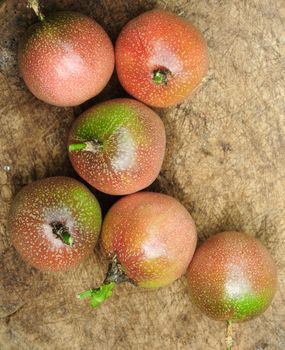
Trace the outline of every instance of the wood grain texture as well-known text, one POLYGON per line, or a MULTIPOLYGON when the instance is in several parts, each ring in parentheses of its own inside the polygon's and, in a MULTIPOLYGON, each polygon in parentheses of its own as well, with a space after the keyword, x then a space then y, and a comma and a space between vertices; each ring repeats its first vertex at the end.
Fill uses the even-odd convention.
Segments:
MULTIPOLYGON (((284 35, 285 7, 284 1, 249 0, 201 1, 102 0, 98 1, 50 0, 45 3, 47 13, 56 9, 74 9, 90 15, 103 25, 114 41, 123 25, 130 19, 148 9, 156 7, 169 9, 187 18, 200 28, 208 42, 210 55, 210 70, 206 79, 189 100, 175 107, 165 110, 157 110, 165 123, 167 134, 167 154, 160 176, 152 188, 169 194, 180 200, 191 212, 197 224, 200 241, 221 230, 243 230, 259 238, 268 248, 276 261, 279 272, 279 290, 271 307, 258 319, 234 326, 236 350, 285 350, 284 304, 285 268, 285 86, 285 39, 284 35)), ((96 311, 90 309, 88 302, 75 300, 75 293, 101 282, 107 265, 97 252, 76 269, 63 274, 44 274, 26 265, 16 253, 5 231, 7 213, 13 196, 24 185, 36 179, 59 174, 74 176, 65 149, 67 131, 75 116, 95 102, 125 95, 115 75, 101 95, 75 110, 49 106, 34 98, 27 90, 17 71, 16 51, 19 39, 29 25, 35 21, 34 15, 26 6, 25 1, 9 0, 0 2, 0 111, 1 117, 0 140, 0 332, 0 349, 6 350, 125 349, 140 350, 144 349, 193 350, 224 349, 224 324, 206 319, 188 300, 186 279, 182 278, 171 286, 154 291, 145 290, 126 285, 117 288, 112 298, 96 311)), ((106 210, 113 201, 111 197, 98 195, 106 210)))

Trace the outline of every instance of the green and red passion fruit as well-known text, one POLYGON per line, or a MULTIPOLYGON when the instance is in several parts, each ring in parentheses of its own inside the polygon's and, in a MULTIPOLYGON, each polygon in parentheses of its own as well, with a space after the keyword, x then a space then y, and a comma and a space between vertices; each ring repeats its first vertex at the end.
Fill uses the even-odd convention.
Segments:
POLYGON ((144 13, 130 21, 122 30, 117 40, 115 49, 116 61, 116 67, 119 79, 122 85, 130 95, 147 104, 158 107, 167 107, 179 103, 189 95, 199 83, 208 70, 208 63, 207 46, 200 32, 190 23, 184 19, 172 13, 161 10, 153 10, 144 13))
POLYGON ((107 34, 100 25, 90 18, 82 14, 74 12, 57 12, 43 19, 29 28, 20 42, 18 57, 20 71, 25 82, 30 91, 38 98, 50 104, 58 106, 73 106, 78 105, 96 95, 105 87, 111 76, 114 68, 114 52, 112 44, 107 34))
POLYGON ((70 159, 73 166, 80 176, 96 189, 109 194, 118 195, 129 194, 140 190, 150 185, 155 179, 160 171, 164 156, 165 148, 165 131, 163 123, 157 114, 143 104, 133 99, 115 99, 95 105, 79 116, 75 121, 71 129, 68 142, 70 159))
POLYGON ((36 181, 23 188, 16 196, 11 207, 8 219, 8 231, 15 247, 24 260, 33 266, 43 271, 56 271, 63 270, 71 266, 75 266, 92 252, 98 238, 101 226, 101 210, 98 202, 94 195, 81 183, 73 179, 66 177, 53 177, 36 181))
POLYGON ((246 234, 238 232, 223 232, 212 237, 202 244, 196 251, 188 269, 188 278, 191 300, 200 310, 208 316, 217 320, 234 322, 245 321, 253 318, 264 312, 270 305, 275 293, 277 284, 277 274, 275 265, 269 253, 263 245, 256 239, 246 234))
POLYGON ((171 197, 163 194, 147 192, 140 192, 122 198, 111 207, 104 220, 101 233, 100 244, 103 252, 112 262, 103 285, 99 288, 81 293, 78 297, 83 298, 87 296, 91 297, 91 302, 94 307, 98 306, 102 301, 111 295, 111 291, 117 283, 128 281, 140 287, 149 288, 157 288, 170 284, 185 273, 194 253, 197 240, 197 235, 194 222, 190 214, 178 201, 171 197))

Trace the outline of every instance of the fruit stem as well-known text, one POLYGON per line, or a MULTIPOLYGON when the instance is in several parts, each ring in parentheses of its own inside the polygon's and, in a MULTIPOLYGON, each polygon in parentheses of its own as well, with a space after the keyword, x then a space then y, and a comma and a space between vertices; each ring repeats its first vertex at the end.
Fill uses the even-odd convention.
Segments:
POLYGON ((88 141, 80 143, 76 143, 70 144, 68 148, 69 152, 84 150, 87 151, 95 153, 101 146, 100 142, 98 140, 94 140, 92 141, 88 141))
POLYGON ((125 273, 121 264, 120 264, 116 255, 115 254, 110 263, 108 269, 105 279, 101 286, 97 288, 84 291, 76 295, 78 299, 83 299, 88 297, 92 298, 90 303, 93 308, 99 307, 98 306, 112 295, 112 292, 116 285, 117 284, 125 282, 134 283, 125 273))
POLYGON ((77 294, 77 298, 82 299, 89 297, 91 298, 91 306, 94 308, 98 307, 101 303, 107 299, 112 295, 112 291, 114 288, 116 284, 115 282, 112 282, 108 283, 104 283, 99 287, 95 289, 91 289, 77 294))
POLYGON ((44 21, 45 17, 43 14, 40 9, 39 1, 37 0, 28 0, 28 7, 34 10, 35 14, 36 14, 40 21, 44 21))
POLYGON ((167 85, 167 84, 169 80, 169 75, 171 75, 171 72, 166 68, 159 68, 153 71, 152 79, 155 84, 159 85, 163 83, 163 84, 167 85))
POLYGON ((104 283, 108 283, 113 282, 118 283, 116 284, 127 282, 134 284, 133 280, 132 280, 128 277, 124 271, 124 270, 118 259, 116 253, 109 264, 107 273, 105 278, 104 283))
POLYGON ((76 151, 81 150, 85 148, 86 148, 86 143, 80 143, 76 144, 70 144, 68 149, 70 150, 68 151, 76 151))
POLYGON ((70 234, 67 227, 63 224, 59 222, 53 222, 49 225, 51 225, 53 234, 58 238, 61 239, 62 242, 69 246, 72 246, 73 244, 73 238, 70 234))
POLYGON ((233 339, 232 334, 233 334, 232 327, 232 321, 228 320, 227 322, 226 337, 226 350, 232 350, 233 343, 233 339))

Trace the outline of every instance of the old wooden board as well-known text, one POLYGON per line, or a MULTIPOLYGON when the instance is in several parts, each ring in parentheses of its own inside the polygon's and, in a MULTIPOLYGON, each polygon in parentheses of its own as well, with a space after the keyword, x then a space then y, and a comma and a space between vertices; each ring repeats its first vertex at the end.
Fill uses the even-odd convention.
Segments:
MULTIPOLYGON (((153 7, 166 8, 189 19, 202 30, 208 43, 210 56, 210 70, 208 76, 191 98, 176 107, 165 110, 158 110, 165 124, 167 132, 167 152, 162 171, 153 188, 176 197, 189 209, 197 223, 200 241, 222 230, 243 230, 259 238, 269 249, 278 265, 279 275, 279 289, 273 304, 264 315, 255 320, 234 326, 236 350, 285 350, 285 314, 284 293, 285 275, 285 113, 284 90, 285 60, 284 29, 285 1, 250 0, 202 1, 103 0, 99 1, 52 0, 46 2, 46 13, 58 9, 74 9, 90 15, 103 25, 114 41, 123 25, 130 19, 142 12, 153 7)), ((19 39, 29 25, 35 21, 35 17, 22 0, 1 0, 0 5, 0 196, 1 200, 0 211, 0 349, 6 350, 125 349, 139 350, 148 349, 182 349, 203 350, 224 348, 224 324, 206 319, 188 300, 186 279, 182 278, 171 286, 154 291, 141 289, 126 285, 118 287, 112 299, 96 311, 90 309, 88 302, 75 300, 75 293, 100 283, 106 269, 106 263, 97 252, 78 268, 63 274, 44 274, 26 265, 16 253, 5 231, 7 214, 12 197, 24 185, 36 179, 59 174, 74 174, 68 161, 65 146, 66 134, 72 121, 89 103, 75 110, 52 107, 37 100, 28 92, 17 71, 16 50, 19 39)), ((125 95, 114 76, 104 92, 90 103, 125 95)), ((106 209, 114 199, 100 196, 106 209)))

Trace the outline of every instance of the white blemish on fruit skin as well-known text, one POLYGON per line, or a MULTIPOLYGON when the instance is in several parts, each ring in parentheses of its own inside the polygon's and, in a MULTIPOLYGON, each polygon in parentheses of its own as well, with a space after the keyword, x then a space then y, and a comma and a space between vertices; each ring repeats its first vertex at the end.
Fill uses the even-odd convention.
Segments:
POLYGON ((166 255, 167 249, 167 248, 163 242, 154 235, 155 236, 151 236, 150 238, 143 242, 142 247, 142 249, 146 258, 149 259, 158 258, 166 255))
POLYGON ((57 74, 59 78, 65 79, 69 79, 71 75, 77 75, 81 73, 81 72, 85 72, 85 64, 83 58, 78 54, 76 52, 73 47, 73 46, 68 43, 62 43, 61 47, 64 53, 61 58, 56 62, 55 63, 55 69, 57 74))
POLYGON ((44 215, 43 224, 43 233, 50 243, 52 247, 52 248, 56 249, 60 248, 64 248, 67 246, 66 245, 61 239, 56 237, 53 232, 52 226, 50 224, 55 222, 59 222, 65 225, 69 231, 71 238, 73 232, 75 223, 72 214, 68 208, 58 208, 54 207, 56 208, 47 208, 43 210, 43 217, 44 215))
POLYGON ((181 59, 179 59, 173 51, 166 43, 161 40, 155 42, 154 45, 153 49, 153 53, 149 60, 148 65, 150 73, 151 72, 156 68, 161 67, 167 68, 172 74, 180 73, 183 69, 183 65, 181 59))
POLYGON ((121 127, 114 133, 112 137, 116 140, 116 153, 112 158, 110 163, 112 167, 115 171, 125 171, 135 166, 136 160, 136 146, 132 136, 130 132, 127 128, 121 127))
POLYGON ((64 248, 65 244, 62 241, 62 240, 54 236, 53 230, 50 224, 43 223, 42 227, 42 231, 44 235, 50 243, 53 250, 54 249, 64 248))
POLYGON ((225 283, 225 294, 227 297, 235 299, 243 295, 252 291, 252 286, 250 282, 247 278, 244 272, 243 263, 241 260, 239 264, 235 263, 232 263, 227 266, 226 276, 225 283))

